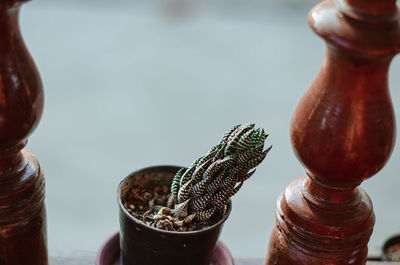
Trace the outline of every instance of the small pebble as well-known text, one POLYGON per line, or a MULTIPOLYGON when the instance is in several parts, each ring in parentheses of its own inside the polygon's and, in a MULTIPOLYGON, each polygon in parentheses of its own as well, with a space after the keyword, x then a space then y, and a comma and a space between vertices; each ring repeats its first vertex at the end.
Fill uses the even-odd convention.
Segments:
POLYGON ((169 208, 165 207, 164 207, 160 209, 159 213, 167 215, 165 214, 171 214, 171 210, 169 208))
POLYGON ((149 200, 152 196, 149 192, 144 193, 144 196, 143 196, 145 200, 149 200))

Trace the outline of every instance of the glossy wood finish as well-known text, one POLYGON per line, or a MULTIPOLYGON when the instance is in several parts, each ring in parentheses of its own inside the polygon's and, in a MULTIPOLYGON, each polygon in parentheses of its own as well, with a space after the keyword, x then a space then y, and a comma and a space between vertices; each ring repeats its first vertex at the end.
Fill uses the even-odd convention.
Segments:
POLYGON ((41 81, 35 65, 29 53, 26 48, 20 33, 18 22, 19 6, 24 1, 0 0, 0 134, 0 265, 48 265, 46 234, 46 218, 44 202, 44 176, 37 161, 32 154, 23 149, 31 132, 35 129, 40 119, 43 108, 43 93, 41 81))
POLYGON ((365 264, 367 255, 367 244, 371 235, 375 219, 371 202, 368 196, 358 185, 364 180, 374 175, 384 166, 393 149, 395 137, 395 123, 393 110, 388 88, 388 70, 392 59, 400 50, 400 31, 398 11, 394 0, 328 0, 316 6, 309 15, 309 23, 312 29, 327 42, 327 54, 319 74, 303 96, 295 110, 291 124, 291 138, 295 153, 306 169, 307 176, 294 180, 281 195, 278 201, 275 227, 272 232, 266 264, 288 265, 293 264, 315 265, 320 264, 342 265, 347 264, 365 264))

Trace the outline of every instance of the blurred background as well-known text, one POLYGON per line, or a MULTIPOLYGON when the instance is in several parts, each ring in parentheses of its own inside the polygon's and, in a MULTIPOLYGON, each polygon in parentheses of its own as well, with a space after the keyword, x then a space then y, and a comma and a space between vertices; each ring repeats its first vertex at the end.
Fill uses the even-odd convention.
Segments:
MULTIPOLYGON (((273 226, 275 205, 278 195, 292 179, 305 173, 292 152, 289 136, 289 122, 296 104, 319 70, 324 56, 325 48, 323 41, 311 32, 307 24, 307 13, 317 1, 295 0, 135 0, 92 1, 70 0, 66 1, 36 0, 23 6, 21 24, 24 37, 42 75, 46 97, 45 111, 39 127, 30 138, 28 149, 38 157, 47 177, 47 202, 49 247, 52 254, 75 250, 96 251, 107 237, 119 229, 116 191, 119 181, 134 170, 153 165, 169 164, 187 166, 219 141, 224 132, 235 124, 253 122, 269 131, 268 144, 273 144, 273 149, 254 175, 233 199, 233 211, 225 226, 221 237, 236 257, 265 257, 270 232, 273 226)), ((387 165, 378 175, 362 184, 373 200, 377 219, 370 246, 380 245, 389 236, 400 232, 399 187, 400 156, 398 145, 387 165)), ((390 83, 394 107, 400 118, 400 59, 395 59, 390 72, 390 83)))

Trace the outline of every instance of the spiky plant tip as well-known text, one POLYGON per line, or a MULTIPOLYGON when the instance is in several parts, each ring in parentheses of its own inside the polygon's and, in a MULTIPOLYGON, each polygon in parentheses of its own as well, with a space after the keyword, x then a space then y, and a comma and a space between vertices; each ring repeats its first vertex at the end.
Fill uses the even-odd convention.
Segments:
POLYGON ((225 133, 220 142, 211 148, 207 154, 194 161, 188 169, 182 169, 177 172, 173 179, 171 186, 171 196, 167 206, 172 209, 174 215, 175 225, 180 226, 187 225, 193 222, 203 222, 209 220, 214 214, 223 212, 230 198, 237 193, 242 186, 244 181, 250 178, 254 173, 256 168, 265 158, 272 146, 264 150, 265 141, 268 136, 262 128, 255 128, 255 124, 250 123, 244 125, 238 124, 225 133))

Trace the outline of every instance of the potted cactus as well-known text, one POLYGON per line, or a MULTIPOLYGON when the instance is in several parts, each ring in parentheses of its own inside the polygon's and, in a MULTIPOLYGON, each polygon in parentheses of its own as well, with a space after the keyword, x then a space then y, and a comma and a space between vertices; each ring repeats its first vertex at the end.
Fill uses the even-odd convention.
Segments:
MULTIPOLYGON (((170 166, 151 167, 134 172, 122 181, 118 190, 118 200, 120 208, 120 226, 121 264, 126 265, 173 265, 208 265, 224 221, 228 218, 231 208, 230 198, 241 188, 244 182, 254 174, 256 168, 264 159, 271 148, 264 149, 264 142, 268 135, 260 128, 256 129, 254 124, 236 125, 226 133, 218 144, 211 148, 209 152, 195 161, 189 168, 182 168, 170 166)), ((228 264, 226 261, 215 264, 228 264)))

